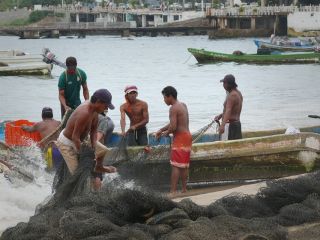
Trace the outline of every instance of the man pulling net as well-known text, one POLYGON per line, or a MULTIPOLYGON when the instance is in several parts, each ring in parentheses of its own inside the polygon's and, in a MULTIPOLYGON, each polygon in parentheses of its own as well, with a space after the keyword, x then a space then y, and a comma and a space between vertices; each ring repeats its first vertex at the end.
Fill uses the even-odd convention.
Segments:
MULTIPOLYGON (((79 166, 79 158, 83 157, 80 152, 82 145, 86 145, 90 148, 94 149, 95 155, 84 160, 91 162, 85 165, 92 165, 91 159, 96 161, 93 171, 95 173, 111 173, 116 172, 116 168, 109 166, 103 166, 103 160, 108 151, 108 150, 104 145, 97 141, 98 114, 109 108, 114 109, 112 102, 111 104, 112 97, 111 93, 106 89, 98 89, 92 96, 90 100, 83 103, 74 111, 70 117, 64 130, 60 133, 56 144, 63 157, 67 167, 69 175, 74 176, 79 166)), ((63 178, 62 170, 56 174, 60 176, 58 182, 63 183, 63 178)))

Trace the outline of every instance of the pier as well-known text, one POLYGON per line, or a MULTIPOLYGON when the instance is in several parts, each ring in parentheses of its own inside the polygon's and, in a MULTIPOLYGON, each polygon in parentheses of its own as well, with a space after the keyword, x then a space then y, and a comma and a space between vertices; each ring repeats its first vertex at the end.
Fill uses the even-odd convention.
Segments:
POLYGON ((42 9, 56 13, 63 13, 65 16, 62 21, 55 21, 48 24, 34 24, 30 26, 18 27, 0 27, 0 33, 14 35, 24 38, 58 37, 61 35, 76 35, 80 36, 101 34, 106 35, 114 34, 124 36, 159 36, 182 35, 199 35, 208 34, 210 38, 231 37, 266 37, 273 33, 277 35, 283 35, 294 34, 298 31, 311 30, 307 28, 311 26, 316 30, 320 30, 320 6, 305 6, 301 7, 293 6, 264 6, 260 7, 247 5, 239 7, 229 7, 221 9, 208 8, 204 11, 190 11, 166 10, 130 9, 108 8, 97 7, 93 9, 89 8, 66 8, 48 7, 42 9), (304 21, 297 23, 296 19, 299 14, 303 17, 304 21), (305 16, 308 16, 310 24, 308 22, 303 25, 306 20, 305 16))

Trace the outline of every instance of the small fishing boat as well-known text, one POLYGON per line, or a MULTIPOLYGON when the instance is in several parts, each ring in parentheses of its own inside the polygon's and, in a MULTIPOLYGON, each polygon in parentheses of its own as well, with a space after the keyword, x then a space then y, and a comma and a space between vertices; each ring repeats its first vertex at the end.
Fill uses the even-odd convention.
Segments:
MULTIPOLYGON (((243 139, 227 141, 219 141, 219 134, 204 134, 199 137, 196 137, 192 146, 189 179, 189 184, 195 186, 220 183, 233 182, 262 179, 272 179, 294 175, 312 171, 320 168, 320 126, 312 126, 314 127, 299 128, 300 132, 293 134, 285 134, 286 129, 279 129, 264 131, 243 132, 243 139)), ((169 161, 170 155, 170 147, 172 140, 170 137, 162 138, 158 142, 153 135, 149 133, 149 146, 146 152, 146 147, 138 147, 117 148, 123 139, 120 134, 114 133, 111 139, 113 147, 105 159, 105 164, 109 165, 113 165, 117 167, 122 178, 156 187, 168 185, 170 180, 171 169, 169 161)), ((0 158, 9 161, 8 152, 14 146, 7 146, 3 141, 1 146, 5 149, 0 152, 0 158)))
POLYGON ((305 53, 283 54, 266 55, 252 54, 242 54, 244 53, 236 54, 230 54, 208 51, 201 49, 188 48, 188 50, 196 59, 200 63, 207 63, 228 62, 232 62, 254 64, 312 64, 320 62, 320 53, 305 53))
POLYGON ((284 52, 288 51, 293 52, 313 52, 316 50, 317 46, 307 45, 302 45, 298 46, 294 45, 283 45, 271 44, 273 43, 258 40, 254 40, 255 45, 259 48, 257 49, 269 49, 275 51, 279 51, 284 52))
MULTIPOLYGON (((189 184, 194 185, 210 184, 215 183, 236 182, 250 180, 279 178, 312 171, 320 168, 320 126, 300 128, 301 133, 291 134, 285 134, 286 129, 282 129, 266 131, 244 132, 242 140, 220 141, 218 134, 204 134, 192 147, 191 159, 189 177, 189 184)), ((115 166, 124 164, 122 168, 124 178, 156 186, 168 184, 171 172, 169 160, 169 155, 170 145, 152 145, 158 143, 151 134, 149 135, 150 151, 146 152, 144 147, 131 147, 127 148, 127 154, 121 159, 113 163, 115 166)))

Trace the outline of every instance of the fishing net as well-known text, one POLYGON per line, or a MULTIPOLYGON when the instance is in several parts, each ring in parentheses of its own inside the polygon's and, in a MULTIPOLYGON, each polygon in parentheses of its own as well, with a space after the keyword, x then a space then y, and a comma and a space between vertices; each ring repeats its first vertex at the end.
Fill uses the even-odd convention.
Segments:
MULTIPOLYGON (((287 179, 271 181, 255 195, 234 194, 225 197, 207 206, 199 206, 188 199, 178 203, 174 202, 158 192, 152 191, 143 187, 126 188, 115 182, 111 182, 103 186, 99 192, 91 192, 88 181, 93 165, 94 152, 87 146, 82 146, 78 170, 73 176, 69 176, 57 187, 52 197, 37 208, 36 214, 26 223, 20 223, 15 227, 7 229, 1 236, 0 240, 39 239, 148 239, 174 240, 233 239, 267 239, 282 240, 289 239, 288 227, 303 224, 320 222, 320 171, 294 179, 287 179)), ((314 232, 314 228, 310 228, 309 236, 314 232)), ((304 232, 308 237, 308 227, 304 232)))
MULTIPOLYGON (((176 203, 146 184, 140 185, 133 185, 129 188, 118 178, 105 184, 100 191, 91 191, 91 173, 94 166, 94 151, 84 143, 81 147, 80 153, 79 166, 74 175, 70 176, 65 165, 58 170, 54 182, 54 193, 45 201, 37 207, 35 215, 31 217, 28 223, 19 223, 15 227, 7 229, 1 236, 0 240, 18 240, 35 239, 58 240, 65 239, 69 240, 84 239, 96 240, 103 239, 130 239, 189 240, 218 239, 224 240, 255 239, 280 240, 293 239, 289 233, 290 227, 310 223, 320 223, 320 172, 311 173, 295 179, 283 179, 268 182, 266 187, 260 189, 257 195, 232 194, 206 206, 199 206, 190 200, 186 200, 176 203)), ((145 160, 157 162, 157 159, 144 152, 140 152, 133 157, 126 147, 124 138, 119 145, 109 153, 110 158, 105 160, 110 164, 117 165, 121 177, 131 171, 130 167, 134 169, 131 179, 140 173, 134 171, 152 171, 151 166, 147 166, 145 160)), ((167 143, 156 147, 160 153, 168 154, 170 148, 167 143)), ((304 236, 311 236, 317 231, 313 228, 303 228, 304 236)), ((146 183, 155 183, 158 179, 146 179, 146 183)))
MULTIPOLYGON (((155 189, 161 191, 166 191, 168 188, 171 172, 170 157, 172 138, 169 136, 158 139, 151 135, 149 139, 150 146, 144 147, 131 147, 127 150, 126 137, 121 138, 117 146, 111 149, 111 151, 106 158, 104 164, 109 165, 116 166, 119 174, 122 181, 130 182, 130 181, 137 185, 141 185, 147 188, 155 189)), ((193 142, 206 142, 219 140, 219 135, 217 134, 217 128, 219 125, 214 120, 197 131, 192 135, 193 142)))

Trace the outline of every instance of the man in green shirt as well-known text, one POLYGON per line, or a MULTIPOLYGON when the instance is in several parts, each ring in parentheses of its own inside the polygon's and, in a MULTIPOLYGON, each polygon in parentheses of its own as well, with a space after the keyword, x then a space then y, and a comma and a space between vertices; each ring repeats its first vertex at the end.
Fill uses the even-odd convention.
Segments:
POLYGON ((78 107, 81 103, 80 96, 80 90, 82 85, 84 99, 87 100, 89 99, 89 91, 87 85, 87 77, 85 72, 79 68, 77 68, 77 62, 76 58, 72 57, 68 57, 66 60, 66 64, 67 68, 60 76, 58 85, 59 91, 59 98, 61 105, 61 117, 63 118, 65 112, 69 109, 74 109, 78 107))

